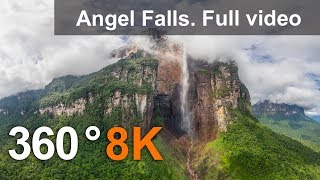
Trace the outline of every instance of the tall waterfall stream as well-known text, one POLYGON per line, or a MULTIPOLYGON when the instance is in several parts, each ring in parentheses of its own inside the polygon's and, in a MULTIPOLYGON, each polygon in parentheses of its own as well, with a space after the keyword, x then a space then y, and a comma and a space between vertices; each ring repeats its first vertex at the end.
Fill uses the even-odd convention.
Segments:
POLYGON ((192 151, 194 144, 194 140, 193 138, 194 134, 191 125, 190 110, 188 102, 189 79, 189 70, 187 58, 187 55, 185 47, 183 48, 182 67, 182 77, 181 81, 182 87, 180 96, 181 98, 181 107, 182 121, 181 128, 185 131, 187 132, 191 139, 190 146, 187 153, 187 160, 186 164, 187 172, 189 176, 189 178, 193 180, 197 180, 198 178, 197 174, 195 172, 192 167, 191 162, 192 151))

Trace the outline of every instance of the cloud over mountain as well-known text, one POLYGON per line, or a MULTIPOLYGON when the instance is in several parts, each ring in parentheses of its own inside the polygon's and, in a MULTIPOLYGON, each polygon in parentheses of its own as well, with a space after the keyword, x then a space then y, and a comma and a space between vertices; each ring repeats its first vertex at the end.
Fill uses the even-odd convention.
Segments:
POLYGON ((0 18, 1 25, 0 34, 0 97, 2 97, 26 90, 44 87, 52 78, 69 74, 78 75, 87 74, 97 70, 115 61, 107 55, 115 48, 120 47, 123 43, 120 37, 116 36, 57 36, 53 36, 53 0, 46 1, 38 0, 25 1, 9 0, 0 1, 0 10, 3 14, 0 18))

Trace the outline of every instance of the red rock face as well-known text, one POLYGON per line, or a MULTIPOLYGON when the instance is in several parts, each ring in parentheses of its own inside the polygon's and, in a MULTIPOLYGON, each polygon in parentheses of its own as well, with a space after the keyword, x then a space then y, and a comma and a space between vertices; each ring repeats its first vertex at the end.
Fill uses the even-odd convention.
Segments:
POLYGON ((203 140, 215 139, 218 131, 218 124, 217 119, 215 116, 215 107, 212 88, 211 79, 210 75, 202 74, 203 73, 192 72, 191 75, 190 84, 191 84, 189 92, 191 100, 190 106, 192 117, 191 115, 193 130, 197 138, 203 140))
POLYGON ((190 77, 189 81, 190 85, 189 92, 189 104, 191 112, 192 126, 195 138, 201 141, 208 141, 216 139, 218 131, 226 131, 229 122, 228 111, 240 107, 239 100, 241 98, 245 99, 245 101, 250 101, 248 93, 244 93, 244 97, 241 96, 241 88, 242 84, 238 76, 237 68, 235 64, 231 62, 225 63, 218 62, 210 63, 202 61, 195 61, 189 60, 189 67, 190 77))
MULTIPOLYGON (((239 79, 237 66, 232 62, 223 63, 219 62, 209 63, 205 61, 193 60, 188 58, 189 80, 189 87, 187 95, 187 99, 189 107, 191 123, 192 134, 194 138, 200 141, 207 141, 214 140, 217 136, 218 132, 226 131, 229 121, 228 114, 231 109, 236 109, 245 110, 239 100, 246 102, 250 102, 249 94, 244 86, 239 79)), ((167 129, 172 133, 179 137, 187 133, 181 129, 182 117, 181 107, 182 67, 183 54, 181 46, 175 44, 163 43, 161 47, 156 46, 151 54, 142 51, 135 47, 130 47, 126 50, 122 50, 120 54, 133 59, 137 56, 151 57, 158 60, 158 66, 156 71, 155 86, 155 91, 153 99, 154 106, 150 106, 148 112, 153 112, 153 119, 158 118, 163 120, 167 129)))
POLYGON ((157 79, 157 93, 160 94, 165 94, 172 95, 175 86, 179 85, 181 81, 181 74, 182 76, 181 65, 182 57, 183 57, 181 49, 179 45, 174 44, 172 45, 166 45, 169 47, 160 49, 158 53, 156 53, 156 57, 159 61, 157 79))
POLYGON ((161 94, 172 95, 175 88, 177 86, 180 84, 181 72, 181 67, 180 63, 176 60, 160 60, 158 68, 157 79, 157 89, 156 87, 157 94, 161 94))
POLYGON ((158 66, 155 99, 155 117, 159 117, 163 119, 165 123, 167 129, 168 129, 174 134, 179 136, 183 134, 183 132, 180 127, 181 126, 180 97, 180 87, 182 71, 181 70, 182 52, 178 45, 172 45, 171 48, 161 49, 156 56, 159 62, 158 66))

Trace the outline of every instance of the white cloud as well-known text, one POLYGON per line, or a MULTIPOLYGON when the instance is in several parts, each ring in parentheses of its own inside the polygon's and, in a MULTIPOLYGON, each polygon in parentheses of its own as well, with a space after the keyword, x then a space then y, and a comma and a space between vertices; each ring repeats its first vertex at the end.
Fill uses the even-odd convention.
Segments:
POLYGON ((78 75, 87 74, 98 70, 115 61, 108 56, 110 52, 116 48, 120 47, 123 43, 120 37, 116 36, 54 36, 53 31, 53 0, 31 0, 27 1, 9 0, 2 0, 0 3, 0 10, 2 14, 0 18, 1 25, 0 32, 0 97, 7 96, 22 91, 44 87, 53 78, 69 74, 78 75))
POLYGON ((320 113, 320 93, 319 88, 314 79, 310 78, 310 74, 320 75, 320 60, 318 60, 318 51, 320 47, 319 37, 315 36, 278 36, 272 37, 263 38, 261 44, 264 48, 264 53, 271 56, 271 61, 256 61, 255 57, 248 57, 248 55, 239 62, 240 66, 240 74, 243 80, 248 86, 253 98, 254 102, 260 101, 264 99, 269 99, 275 102, 281 103, 296 104, 303 107, 307 110, 307 113, 312 112, 320 113))

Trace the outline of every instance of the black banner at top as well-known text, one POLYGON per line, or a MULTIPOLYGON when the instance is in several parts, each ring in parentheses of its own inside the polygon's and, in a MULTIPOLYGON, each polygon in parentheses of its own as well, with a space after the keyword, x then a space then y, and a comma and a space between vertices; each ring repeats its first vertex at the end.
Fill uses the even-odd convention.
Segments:
POLYGON ((213 0, 108 0, 55 0, 55 7, 54 26, 56 35, 142 35, 150 33, 150 29, 156 28, 159 31, 169 35, 320 35, 320 12, 318 9, 320 4, 320 0, 213 0))

